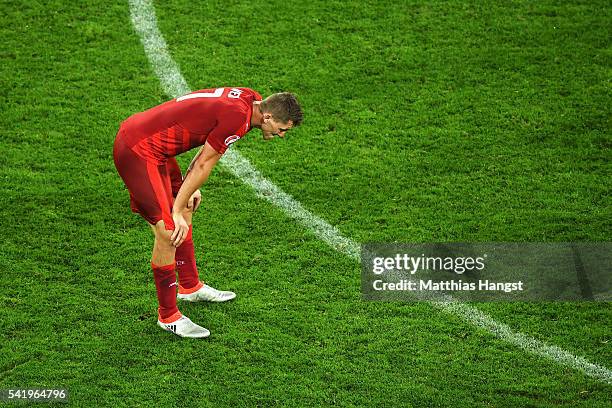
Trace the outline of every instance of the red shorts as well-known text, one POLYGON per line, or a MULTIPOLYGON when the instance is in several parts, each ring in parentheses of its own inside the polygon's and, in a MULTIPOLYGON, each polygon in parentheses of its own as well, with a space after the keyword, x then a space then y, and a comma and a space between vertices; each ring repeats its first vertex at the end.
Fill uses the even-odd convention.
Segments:
POLYGON ((182 183, 182 177, 180 168, 175 158, 171 158, 165 163, 161 165, 148 162, 139 156, 126 146, 121 137, 121 129, 115 141, 113 154, 115 165, 130 194, 130 203, 132 211, 139 214, 148 222, 153 225, 164 220, 165 230, 174 230, 174 225, 172 217, 172 205, 182 183))

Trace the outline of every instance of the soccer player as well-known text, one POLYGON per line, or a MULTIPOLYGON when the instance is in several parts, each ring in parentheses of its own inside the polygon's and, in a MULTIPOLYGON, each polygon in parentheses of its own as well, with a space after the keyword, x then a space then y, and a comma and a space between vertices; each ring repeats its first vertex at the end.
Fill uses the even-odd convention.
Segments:
POLYGON ((224 87, 197 91, 174 99, 130 117, 122 123, 115 140, 113 153, 115 165, 130 194, 131 209, 142 216, 151 226, 155 237, 151 261, 158 297, 158 326, 181 337, 203 338, 211 334, 208 330, 194 323, 178 310, 176 272, 178 272, 178 298, 187 301, 225 302, 237 296, 232 292, 214 289, 201 281, 196 265, 192 235, 192 215, 199 207, 201 200, 200 188, 206 181, 216 163, 230 145, 240 139, 253 128, 260 128, 266 141, 277 136, 283 138, 288 131, 302 122, 302 111, 294 95, 289 93, 275 93, 264 100, 253 89, 224 87), (201 146, 183 177, 175 156, 197 146, 201 146))

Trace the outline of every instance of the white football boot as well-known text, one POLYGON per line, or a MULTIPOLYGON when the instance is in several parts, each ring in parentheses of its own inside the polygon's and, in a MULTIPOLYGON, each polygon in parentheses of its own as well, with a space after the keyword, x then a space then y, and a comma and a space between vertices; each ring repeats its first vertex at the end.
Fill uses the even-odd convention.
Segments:
POLYGON ((170 323, 163 323, 158 320, 158 325, 165 330, 173 333, 181 337, 192 338, 205 338, 210 335, 210 331, 194 323, 187 317, 183 315, 179 319, 174 322, 170 323))
POLYGON ((179 299, 191 302, 205 301, 212 302, 225 302, 233 299, 237 296, 234 292, 228 291, 221 291, 204 284, 200 289, 192 293, 188 294, 184 294, 178 293, 177 297, 179 299))

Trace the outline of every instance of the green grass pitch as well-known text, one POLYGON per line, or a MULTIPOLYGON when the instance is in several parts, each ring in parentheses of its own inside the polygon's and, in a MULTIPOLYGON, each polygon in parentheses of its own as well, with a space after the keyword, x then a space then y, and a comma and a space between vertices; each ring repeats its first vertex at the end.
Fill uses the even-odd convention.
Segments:
MULTIPOLYGON (((112 164, 112 144, 120 121, 167 99, 131 24, 128 1, 7 1, 1 2, 0 136, 0 388, 68 387, 71 406, 196 406, 609 407, 612 403, 611 385, 528 353, 425 303, 370 303, 361 301, 359 264, 332 249, 219 166, 203 189, 203 204, 194 221, 194 237, 201 273, 213 286, 238 292, 237 300, 226 305, 182 305, 184 313, 213 332, 207 341, 185 341, 162 331, 155 325, 156 291, 149 266, 152 236, 145 222, 129 212, 128 195, 112 164)), ((305 123, 283 140, 264 143, 257 129, 234 146, 276 185, 356 242, 610 241, 612 228, 611 176, 611 7, 607 1, 258 1, 243 2, 167 0, 155 3, 159 26, 174 58, 192 89, 227 85, 252 87, 265 95, 285 89, 297 93, 305 109, 305 123)), ((516 330, 606 367, 612 367, 612 308, 609 303, 489 303, 474 306, 516 330)), ((178 160, 185 167, 191 154, 178 160)))

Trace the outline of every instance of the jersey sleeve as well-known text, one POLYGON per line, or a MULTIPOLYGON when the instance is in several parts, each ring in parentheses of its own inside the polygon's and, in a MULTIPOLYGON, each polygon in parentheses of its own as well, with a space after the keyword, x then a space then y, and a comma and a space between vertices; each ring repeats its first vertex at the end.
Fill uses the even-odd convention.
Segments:
POLYGON ((218 153, 223 154, 231 144, 240 139, 244 134, 245 123, 247 120, 247 113, 243 111, 228 111, 221 115, 216 125, 207 137, 207 141, 218 153))

